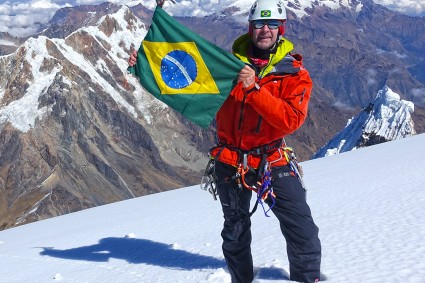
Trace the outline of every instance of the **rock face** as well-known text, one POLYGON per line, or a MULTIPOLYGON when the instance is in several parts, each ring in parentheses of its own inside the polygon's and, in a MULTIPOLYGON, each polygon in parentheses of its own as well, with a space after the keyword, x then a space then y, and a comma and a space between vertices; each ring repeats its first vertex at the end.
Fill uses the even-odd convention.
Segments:
POLYGON ((0 32, 0 56, 13 53, 25 40, 25 38, 20 38, 12 36, 9 33, 5 32, 0 32))
MULTIPOLYGON (((133 197, 199 183, 201 173, 207 162, 207 150, 215 142, 214 125, 204 131, 192 124, 144 91, 136 79, 126 72, 128 55, 132 48, 138 48, 147 30, 153 12, 140 5, 129 8, 107 3, 61 9, 37 36, 28 39, 16 38, 0 32, 0 229, 133 197)), ((310 6, 304 7, 298 2, 289 7, 286 37, 295 44, 296 50, 304 56, 304 63, 313 78, 314 88, 307 120, 301 129, 286 139, 289 145, 294 147, 302 160, 308 159, 340 129, 344 127, 345 121, 367 105, 385 82, 395 91, 415 104, 414 118, 417 132, 425 132, 425 63, 423 59, 425 55, 425 19, 408 17, 387 10, 369 1, 344 1, 347 5, 332 10, 321 1, 310 2, 310 6)), ((203 17, 175 17, 181 22, 200 35, 229 51, 234 39, 247 31, 245 9, 230 5, 220 12, 203 17)))
POLYGON ((46 27, 45 26, 46 30, 43 30, 41 34, 46 36, 50 38, 64 38, 73 32, 81 28, 94 25, 97 25, 99 20, 101 20, 104 16, 116 13, 120 8, 120 6, 106 2, 98 5, 85 5, 74 7, 63 8, 57 11, 46 27))
POLYGON ((340 132, 315 154, 313 158, 328 156, 369 146, 410 136, 416 134, 413 121, 410 114, 414 112, 414 103, 400 99, 400 95, 394 92, 386 86, 379 91, 374 101, 372 102, 355 117, 349 120, 345 128, 340 132))
POLYGON ((126 73, 127 61, 130 46, 136 44, 146 33, 146 26, 132 15, 128 9, 123 7, 110 14, 103 16, 97 25, 82 28, 61 39, 42 36, 29 39, 10 56, 0 57, 0 228, 5 228, 90 207, 152 193, 198 183, 201 176, 200 172, 207 162, 206 150, 213 137, 212 130, 202 130, 190 124, 143 90, 135 78, 126 73))

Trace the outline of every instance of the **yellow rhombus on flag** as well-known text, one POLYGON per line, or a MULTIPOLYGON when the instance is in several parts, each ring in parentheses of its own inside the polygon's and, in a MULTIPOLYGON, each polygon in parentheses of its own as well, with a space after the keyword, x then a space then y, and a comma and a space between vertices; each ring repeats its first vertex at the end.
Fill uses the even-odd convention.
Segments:
POLYGON ((162 94, 219 94, 220 92, 215 82, 203 60, 194 42, 180 42, 176 43, 160 42, 151 42, 144 40, 142 44, 146 53, 148 61, 155 78, 157 84, 162 94))
POLYGON ((129 71, 138 77, 142 86, 154 96, 182 114, 193 122, 202 127, 208 127, 235 84, 239 72, 245 64, 228 52, 207 41, 176 21, 158 6, 154 13, 151 26, 138 51, 137 63, 134 67, 130 67, 129 71))

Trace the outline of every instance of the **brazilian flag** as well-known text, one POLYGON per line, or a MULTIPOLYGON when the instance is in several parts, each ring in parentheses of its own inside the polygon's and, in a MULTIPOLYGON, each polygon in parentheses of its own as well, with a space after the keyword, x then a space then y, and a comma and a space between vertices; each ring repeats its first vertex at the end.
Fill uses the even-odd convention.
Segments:
POLYGON ((229 94, 244 63, 228 52, 207 41, 198 35, 190 31, 184 26, 179 23, 158 6, 154 13, 151 26, 138 51, 137 64, 129 68, 130 72, 138 77, 142 86, 154 96, 168 105, 196 124, 202 127, 208 127, 217 112, 229 94))

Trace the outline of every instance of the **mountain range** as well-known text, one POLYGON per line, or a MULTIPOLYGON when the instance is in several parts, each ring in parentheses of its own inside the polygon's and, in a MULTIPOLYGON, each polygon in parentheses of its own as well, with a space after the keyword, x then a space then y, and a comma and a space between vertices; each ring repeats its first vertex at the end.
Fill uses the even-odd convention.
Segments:
MULTIPOLYGON (((130 7, 104 3, 60 9, 40 33, 29 38, 16 38, 4 33, 0 35, 0 228, 2 229, 111 202, 198 183, 208 159, 207 150, 215 141, 214 123, 207 129, 201 129, 192 124, 144 91, 136 79, 126 72, 128 55, 131 49, 138 48, 148 28, 152 10, 140 4, 130 7)), ((343 6, 324 5, 341 2, 328 1, 300 2, 288 6, 287 37, 304 57, 304 62, 315 83, 308 119, 298 132, 287 138, 287 142, 296 149, 301 160, 307 160, 334 135, 346 126, 346 121, 363 109, 385 84, 405 99, 414 102, 415 110, 412 115, 417 133, 425 131, 425 42, 424 19, 404 16, 368 1, 345 1, 343 6)), ((215 44, 229 51, 234 38, 247 31, 246 14, 250 2, 241 0, 212 14, 176 17, 181 23, 215 44)))

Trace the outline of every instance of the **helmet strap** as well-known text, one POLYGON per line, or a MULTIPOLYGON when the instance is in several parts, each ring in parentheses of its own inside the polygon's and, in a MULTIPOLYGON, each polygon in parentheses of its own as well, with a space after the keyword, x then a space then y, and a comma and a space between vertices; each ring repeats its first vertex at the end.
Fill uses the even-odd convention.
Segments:
POLYGON ((285 32, 285 23, 283 23, 279 28, 279 33, 278 31, 279 36, 283 36, 285 32))

